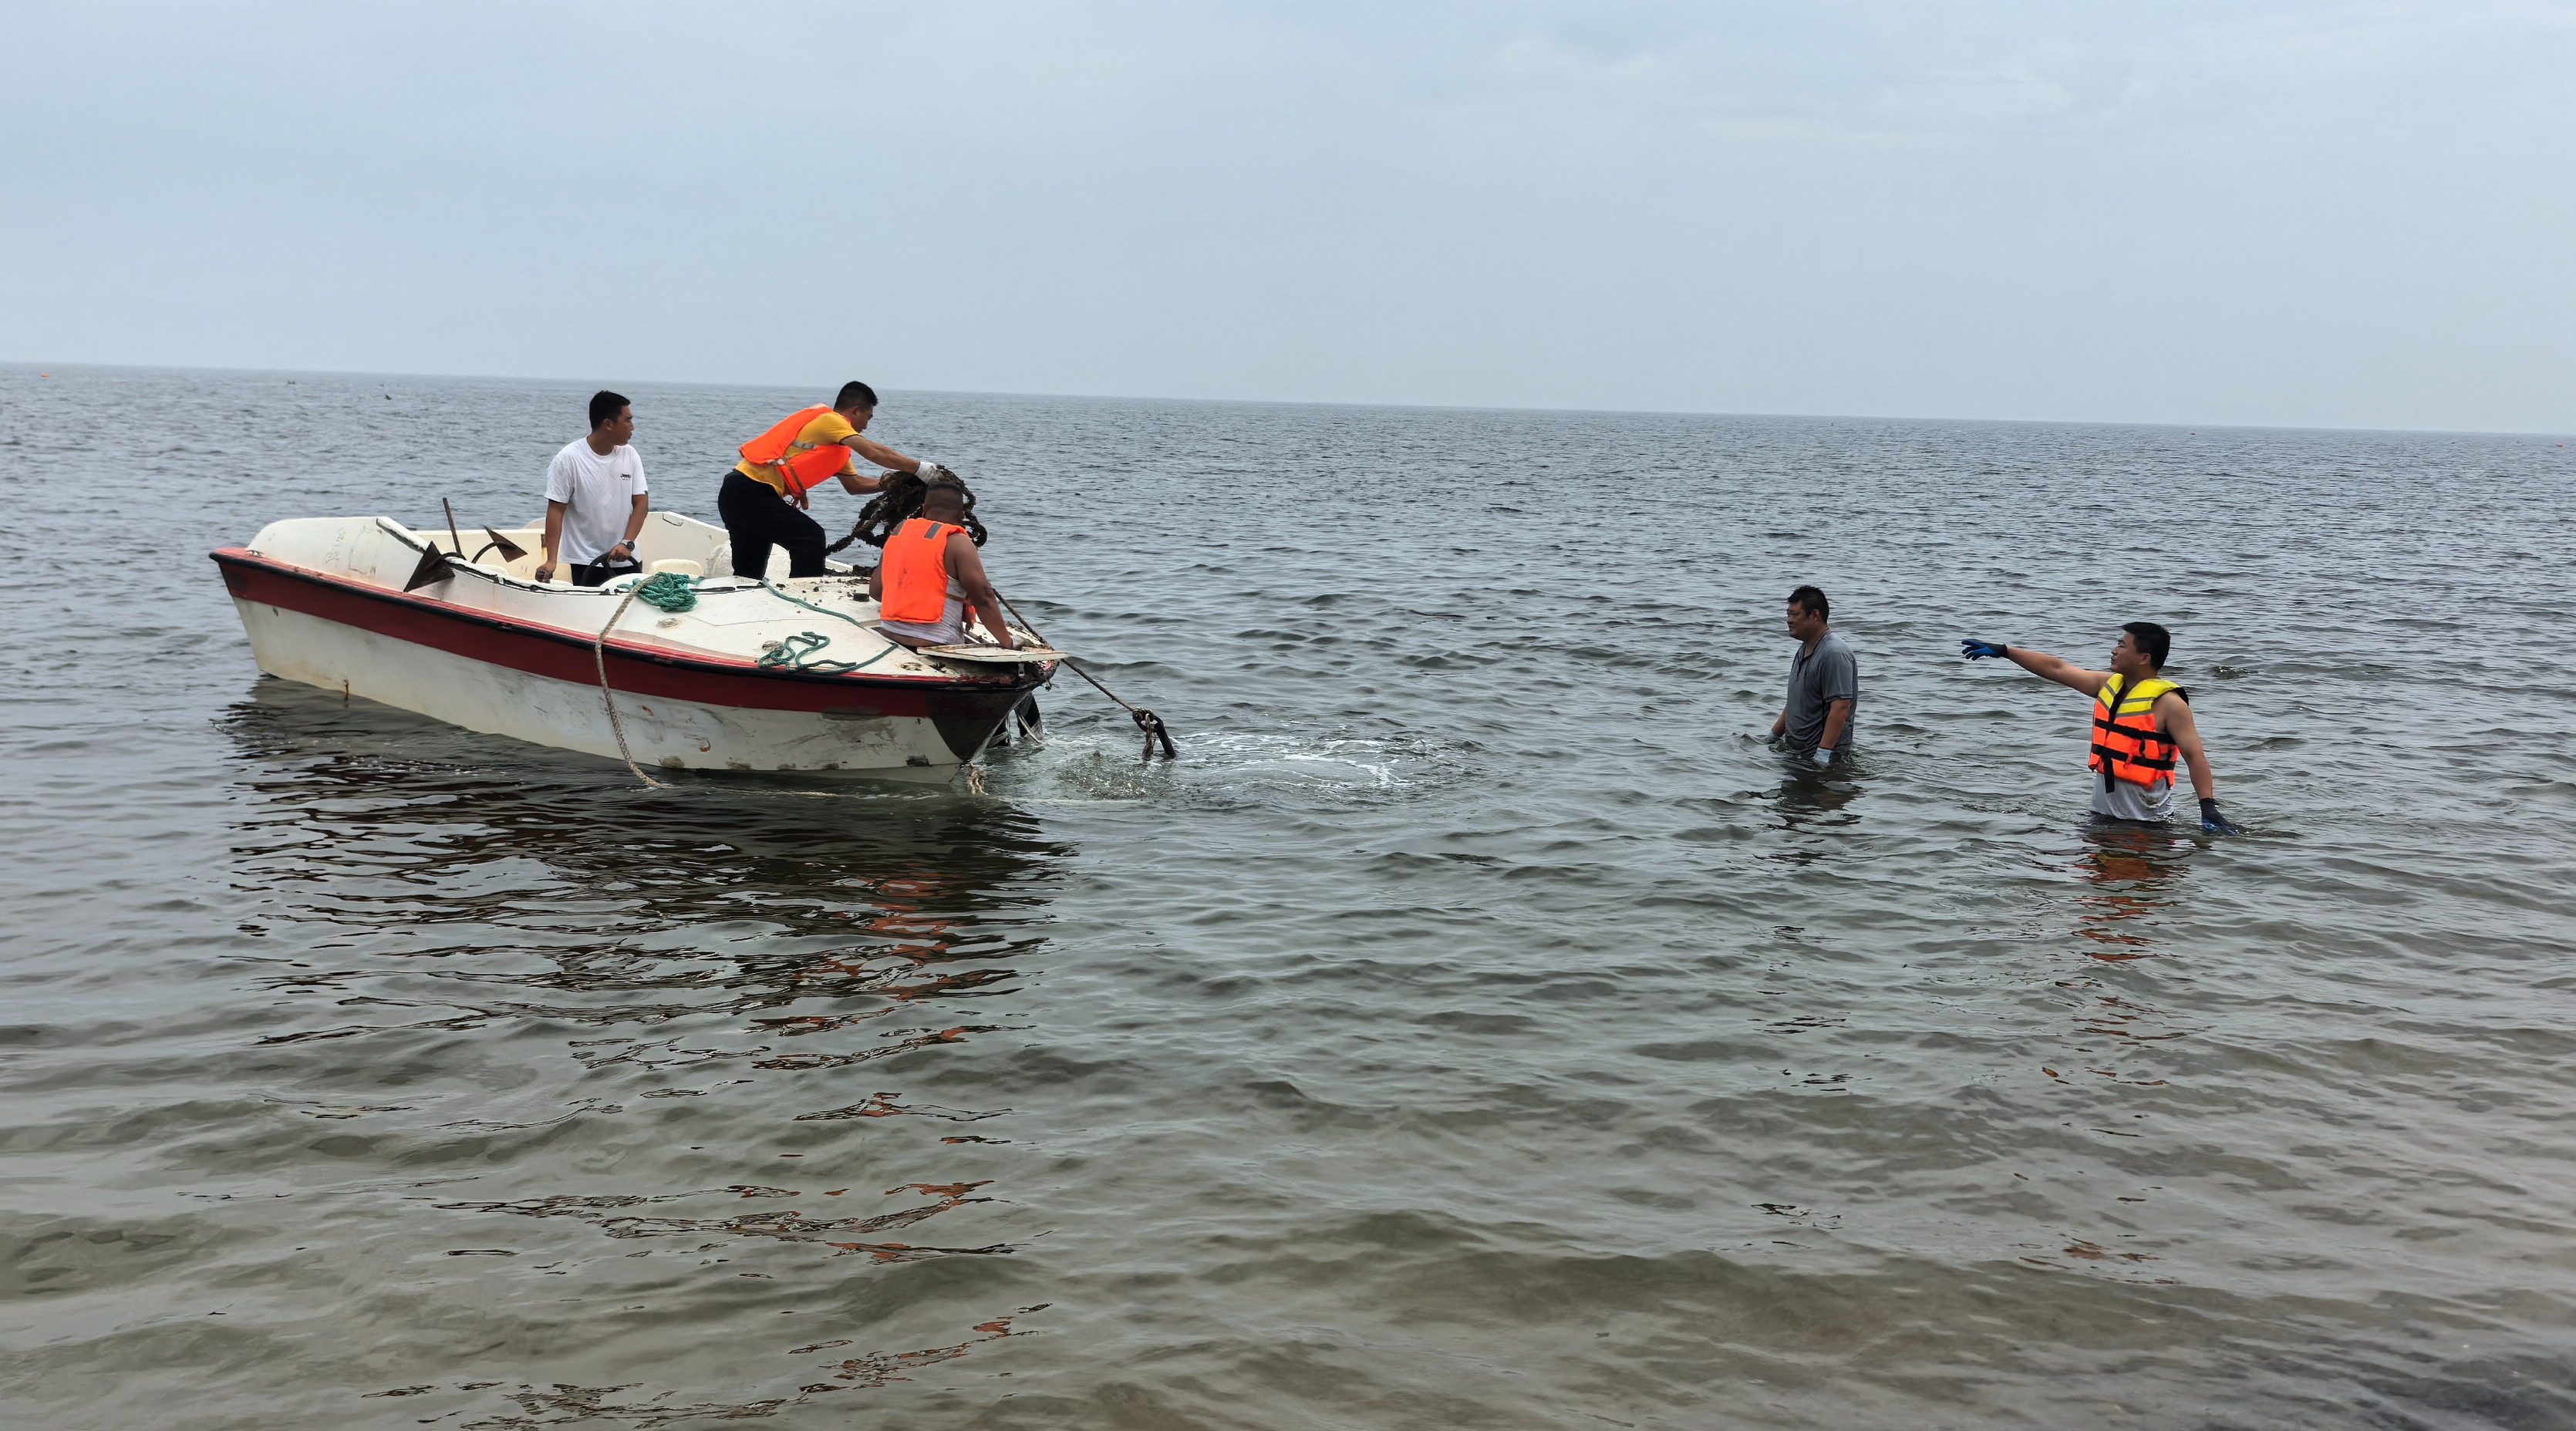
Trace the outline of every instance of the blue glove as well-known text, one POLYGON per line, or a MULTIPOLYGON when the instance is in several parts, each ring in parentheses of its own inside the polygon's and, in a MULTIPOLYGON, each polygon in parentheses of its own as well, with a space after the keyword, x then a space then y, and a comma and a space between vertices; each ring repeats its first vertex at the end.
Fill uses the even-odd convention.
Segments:
POLYGON ((2201 829, 2206 833, 2216 835, 2236 835, 2242 833, 2240 828, 2228 820, 2220 811, 2215 799, 2200 799, 2201 829))
POLYGON ((1827 767, 1830 763, 1834 753, 1833 749, 1825 747, 1819 747, 1812 752, 1812 759, 1815 766, 1820 769, 1827 767))
POLYGON ((1962 658, 1971 661, 1982 658, 2007 658, 2009 648, 2005 644, 1968 639, 1962 641, 1962 658))

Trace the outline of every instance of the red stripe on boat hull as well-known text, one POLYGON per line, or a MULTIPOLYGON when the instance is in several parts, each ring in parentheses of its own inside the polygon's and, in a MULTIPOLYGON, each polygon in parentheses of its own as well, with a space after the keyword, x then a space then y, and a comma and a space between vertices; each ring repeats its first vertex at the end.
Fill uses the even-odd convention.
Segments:
MULTIPOLYGON (((589 639, 553 628, 369 586, 269 560, 247 549, 229 548, 213 552, 233 597, 317 617, 385 637, 540 676, 594 687, 600 678, 589 639)), ((989 704, 996 720, 1042 679, 1040 674, 997 680, 926 679, 761 670, 750 662, 690 657, 644 650, 612 640, 605 651, 609 684, 616 690, 719 707, 815 713, 862 708, 883 716, 935 719, 944 727, 961 716, 977 722, 989 704)))

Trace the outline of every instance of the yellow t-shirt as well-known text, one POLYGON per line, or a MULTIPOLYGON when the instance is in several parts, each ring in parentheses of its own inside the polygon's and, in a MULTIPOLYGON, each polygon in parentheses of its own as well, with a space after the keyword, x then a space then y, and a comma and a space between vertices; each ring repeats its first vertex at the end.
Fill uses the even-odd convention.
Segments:
MULTIPOLYGON (((796 442, 815 447, 834 444, 855 434, 856 430, 839 412, 828 409, 804 426, 797 435, 796 442)), ((788 495, 784 481, 776 472, 756 466, 747 460, 737 462, 735 470, 770 487, 783 497, 788 495)), ((854 455, 845 451, 841 474, 855 471, 854 455)))

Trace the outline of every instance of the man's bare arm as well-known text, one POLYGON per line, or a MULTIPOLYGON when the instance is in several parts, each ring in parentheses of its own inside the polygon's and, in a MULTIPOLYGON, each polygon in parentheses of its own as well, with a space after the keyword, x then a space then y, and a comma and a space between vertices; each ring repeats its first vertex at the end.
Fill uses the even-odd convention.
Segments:
POLYGON ((639 493, 632 496, 630 515, 621 545, 626 549, 628 560, 640 560, 635 544, 649 513, 649 500, 647 494, 639 493))
POLYGON ((997 593, 989 580, 973 542, 963 531, 951 533, 947 553, 950 571, 966 594, 967 599, 1001 646, 1009 649, 1014 643, 1004 618, 997 593))
POLYGON ((2188 703, 2178 692, 2168 692, 2158 697, 2153 707, 2153 713, 2180 754, 2188 769, 2196 797, 2202 800, 2214 800, 2214 775, 2209 764, 2188 703))
POLYGON ((1822 750, 1839 750, 1854 704, 1853 699, 1839 699, 1831 702, 1819 745, 1822 750))
POLYGON ((2007 659, 2036 675, 2079 691, 2089 696, 2097 695, 2112 673, 2085 670, 2053 655, 2024 648, 2012 647, 2005 651, 2007 659))
MULTIPOLYGON (((920 460, 911 458, 860 434, 855 433, 840 440, 842 445, 881 468, 916 474, 922 465, 920 460)), ((845 483, 850 479, 845 473, 845 483)))
POLYGON ((542 554, 540 563, 535 572, 535 579, 542 584, 550 577, 557 563, 557 555, 566 507, 566 503, 549 500, 547 504, 542 541, 542 554))

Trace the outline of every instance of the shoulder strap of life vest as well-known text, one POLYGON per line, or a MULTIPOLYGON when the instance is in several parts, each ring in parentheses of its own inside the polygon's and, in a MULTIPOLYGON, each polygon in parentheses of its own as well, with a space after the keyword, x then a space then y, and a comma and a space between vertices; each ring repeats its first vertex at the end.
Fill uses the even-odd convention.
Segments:
POLYGON ((2122 708, 2138 700, 2147 701, 2145 709, 2152 710, 2153 702, 2168 692, 2181 694, 2188 703, 2188 694, 2180 685, 2159 677, 2129 678, 2115 675, 2105 682, 2097 698, 2097 717, 2115 721, 2122 713, 2122 708))
POLYGON ((744 459, 763 466, 776 464, 794 445, 805 426, 830 409, 821 405, 802 409, 777 423, 741 447, 740 452, 744 459))

